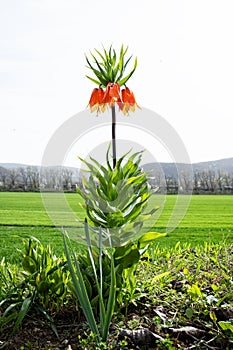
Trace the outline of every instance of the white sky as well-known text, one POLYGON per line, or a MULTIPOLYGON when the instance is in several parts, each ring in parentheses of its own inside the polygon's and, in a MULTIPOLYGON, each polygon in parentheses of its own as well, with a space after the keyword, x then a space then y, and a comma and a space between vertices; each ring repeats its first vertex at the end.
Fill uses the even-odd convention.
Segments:
POLYGON ((107 47, 112 44, 117 50, 122 43, 129 46, 129 52, 138 57, 138 67, 128 86, 134 91, 139 104, 158 113, 174 127, 182 139, 193 162, 232 157, 233 98, 233 2, 225 0, 120 0, 116 1, 74 0, 0 0, 0 162, 13 162, 31 164, 40 164, 43 152, 50 138, 58 127, 73 115, 85 109, 94 85, 85 76, 87 72, 84 54, 95 48, 101 49, 102 44, 107 47))

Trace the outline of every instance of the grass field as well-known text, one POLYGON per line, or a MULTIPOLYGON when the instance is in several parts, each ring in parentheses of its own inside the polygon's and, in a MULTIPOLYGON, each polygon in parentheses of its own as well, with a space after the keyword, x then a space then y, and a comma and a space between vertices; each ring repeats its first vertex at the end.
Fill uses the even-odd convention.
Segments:
MULTIPOLYGON (((59 253, 63 250, 61 234, 60 230, 56 228, 47 213, 42 202, 40 193, 24 193, 2 192, 0 195, 0 237, 1 241, 0 252, 0 260, 4 255, 11 262, 17 261, 18 255, 16 248, 21 248, 21 237, 32 235, 38 238, 45 244, 50 243, 55 249, 59 253)), ((211 196, 197 195, 192 197, 190 204, 185 216, 176 229, 165 237, 156 242, 161 246, 172 246, 179 241, 182 243, 189 242, 193 245, 201 244, 206 241, 217 242, 223 240, 233 243, 233 196, 211 196)), ((165 205, 158 220, 154 226, 154 230, 161 232, 166 232, 166 228, 177 196, 166 196, 165 205)), ((67 194, 66 199, 70 206, 76 213, 81 221, 84 217, 84 212, 79 203, 81 198, 76 194, 67 194)), ((156 194, 153 199, 156 206, 160 200, 156 194)), ((62 226, 63 211, 59 212, 62 226)), ((54 200, 56 194, 50 194, 52 200, 54 200)))

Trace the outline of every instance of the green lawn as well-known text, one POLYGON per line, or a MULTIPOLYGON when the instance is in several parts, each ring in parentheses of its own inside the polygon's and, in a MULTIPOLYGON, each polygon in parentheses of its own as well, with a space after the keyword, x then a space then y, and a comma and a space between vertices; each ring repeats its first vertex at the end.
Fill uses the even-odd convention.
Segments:
MULTIPOLYGON (((38 238, 45 244, 50 243, 59 254, 63 250, 60 230, 55 227, 53 222, 47 213, 42 202, 40 193, 24 193, 2 192, 0 195, 0 237, 1 241, 0 252, 0 260, 5 255, 9 261, 16 261, 18 256, 16 249, 22 246, 20 236, 24 237, 28 235, 32 235, 38 238)), ((162 246, 172 246, 179 241, 182 243, 189 242, 193 245, 201 244, 205 241, 210 241, 217 242, 226 239, 228 243, 233 242, 233 196, 214 196, 194 195, 191 200, 190 205, 183 219, 175 230, 169 233, 167 237, 155 242, 162 246)), ((165 232, 177 197, 172 195, 166 197, 165 205, 153 229, 160 232, 165 232)), ((70 206, 79 220, 82 221, 84 217, 84 210, 80 207, 81 198, 76 194, 67 194, 65 198, 68 204, 67 208, 70 206)), ((63 204, 59 207, 59 197, 55 194, 49 194, 46 198, 56 203, 56 218, 60 218, 59 225, 63 226, 68 224, 69 212, 63 208, 63 204)), ((161 202, 161 197, 154 195, 153 200, 155 205, 161 202)), ((153 222, 148 222, 147 225, 152 226, 153 222)), ((172 218, 176 221, 176 216, 172 218)), ((172 221, 171 226, 175 226, 172 221)))

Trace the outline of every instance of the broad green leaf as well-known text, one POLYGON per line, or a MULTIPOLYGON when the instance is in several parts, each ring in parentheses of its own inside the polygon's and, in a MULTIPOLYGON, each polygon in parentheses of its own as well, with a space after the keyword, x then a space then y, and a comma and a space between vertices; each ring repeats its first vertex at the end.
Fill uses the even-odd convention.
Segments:
POLYGON ((99 168, 103 173, 105 177, 106 180, 108 177, 108 170, 101 164, 92 157, 90 157, 91 161, 97 165, 99 171, 99 168))
POLYGON ((132 222, 134 220, 140 215, 142 211, 142 207, 140 203, 139 204, 133 205, 132 204, 132 209, 129 214, 128 213, 125 217, 126 222, 128 221, 132 222))
POLYGON ((37 270, 37 265, 34 259, 33 259, 29 256, 25 256, 22 262, 22 267, 23 265, 24 270, 32 274, 33 272, 34 274, 37 270))
POLYGON ((228 330, 232 332, 233 334, 233 324, 231 322, 227 321, 219 321, 218 323, 223 330, 228 330))
POLYGON ((132 249, 125 255, 121 258, 117 258, 117 264, 121 264, 122 265, 124 269, 126 269, 138 263, 140 258, 140 254, 137 248, 136 247, 132 247, 132 249))
POLYGON ((133 244, 131 243, 124 245, 116 248, 114 253, 114 257, 116 260, 122 258, 128 254, 129 254, 129 252, 133 249, 135 249, 135 245, 131 245, 133 244))
POLYGON ((140 247, 144 246, 142 245, 147 245, 147 244, 152 242, 156 239, 161 238, 167 236, 167 234, 165 233, 152 232, 148 232, 146 233, 142 236, 140 237, 139 242, 140 247))

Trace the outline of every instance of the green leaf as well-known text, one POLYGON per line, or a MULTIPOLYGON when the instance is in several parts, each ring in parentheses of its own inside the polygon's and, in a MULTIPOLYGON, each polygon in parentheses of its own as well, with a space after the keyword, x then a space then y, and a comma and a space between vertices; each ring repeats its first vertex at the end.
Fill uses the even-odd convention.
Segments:
POLYGON ((110 142, 106 153, 106 160, 108 168, 108 171, 112 172, 113 169, 112 168, 110 164, 109 157, 109 155, 111 144, 110 142))
POLYGON ((140 203, 138 204, 134 204, 136 203, 132 204, 132 208, 129 209, 131 209, 130 213, 129 213, 125 216, 125 220, 130 222, 134 220, 140 215, 142 211, 142 207, 140 203))
MULTIPOLYGON (((108 62, 110 59, 110 57, 106 49, 104 48, 103 47, 105 55, 105 60, 108 62)), ((110 47, 111 49, 112 44, 110 47)))
POLYGON ((129 244, 124 245, 116 248, 114 254, 114 258, 117 259, 115 260, 120 259, 127 255, 131 251, 132 247, 134 247, 136 246, 131 244, 133 243, 129 243, 129 244))
POLYGON ((55 325, 53 318, 51 317, 43 307, 39 306, 37 306, 36 309, 38 311, 47 319, 50 323, 51 328, 58 339, 59 339, 59 337, 56 326, 55 325))
POLYGON ((108 178, 108 173, 107 169, 92 157, 90 155, 90 160, 95 164, 96 164, 98 168, 97 169, 102 171, 105 177, 105 180, 109 179, 108 178))
POLYGON ((123 44, 120 49, 119 59, 117 59, 117 55, 115 50, 113 49, 111 45, 108 51, 103 47, 103 53, 102 53, 96 49, 94 49, 98 56, 95 56, 91 51, 90 54, 94 61, 94 65, 90 61, 86 55, 87 67, 94 73, 98 80, 92 78, 88 76, 86 77, 96 84, 100 83, 102 85, 106 87, 109 82, 118 83, 121 85, 125 84, 135 71, 137 64, 137 57, 135 60, 133 70, 125 77, 123 77, 126 68, 132 57, 131 55, 125 62, 125 58, 128 48, 127 46, 125 50, 123 44))
POLYGON ((189 308, 187 308, 185 312, 185 313, 187 317, 187 318, 191 319, 193 315, 194 311, 193 313, 193 309, 189 308))
POLYGON ((92 68, 93 72, 96 74, 97 71, 99 76, 100 73, 104 79, 107 81, 108 81, 109 77, 108 74, 109 73, 105 71, 101 66, 93 54, 92 56, 94 59, 96 64, 99 69, 99 71, 96 70, 92 68))
POLYGON ((167 236, 167 234, 165 233, 152 232, 148 232, 144 234, 144 235, 140 237, 139 242, 140 247, 142 247, 147 244, 152 242, 156 239, 167 236))
MULTIPOLYGON (((91 248, 91 245, 87 221, 86 218, 84 224, 85 228, 85 232, 88 249, 89 256, 94 274, 96 284, 98 291, 99 298, 100 314, 102 325, 101 329, 102 328, 103 329, 105 322, 105 312, 104 308, 103 297, 98 279, 97 273, 94 260, 93 255, 91 248)), ((99 235, 102 235, 101 229, 100 228, 99 235)), ((100 238, 99 239, 100 241, 100 238)))
POLYGON ((92 66, 89 60, 86 55, 86 60, 88 64, 88 66, 87 67, 93 71, 93 72, 101 82, 102 84, 102 85, 106 86, 108 82, 108 78, 106 77, 105 73, 100 66, 101 71, 99 71, 92 66))
POLYGON ((137 65, 137 58, 135 58, 135 61, 133 70, 124 78, 119 81, 118 82, 119 85, 121 86, 126 84, 126 83, 130 78, 133 74, 136 69, 137 65))
POLYGON ((224 301, 227 299, 229 299, 229 300, 233 298, 233 293, 228 293, 226 294, 220 299, 219 300, 216 304, 217 307, 219 307, 223 302, 224 301))
POLYGON ((16 318, 18 314, 17 311, 15 311, 8 316, 7 317, 3 315, 3 316, 0 317, 0 327, 1 327, 5 324, 9 323, 10 322, 16 318))
POLYGON ((22 322, 28 311, 32 300, 31 299, 30 297, 26 297, 23 302, 20 310, 18 314, 18 316, 13 329, 12 334, 14 334, 22 322))
POLYGON ((84 313, 92 332, 97 336, 97 339, 99 339, 99 332, 96 321, 94 316, 89 297, 88 296, 83 277, 80 268, 79 263, 78 263, 70 242, 69 238, 66 232, 63 232, 63 240, 65 252, 69 269, 73 283, 75 291, 78 297, 79 301, 84 313), (67 243, 68 240, 70 247, 74 262, 74 268, 72 262, 67 243), (75 266, 75 271, 74 269, 75 266), (76 274, 75 272, 76 269, 76 274))
POLYGON ((210 318, 215 324, 217 322, 217 318, 215 312, 214 311, 210 311, 209 316, 210 314, 210 318))
POLYGON ((13 309, 17 306, 22 304, 20 303, 22 302, 16 302, 18 303, 14 303, 8 306, 6 310, 4 311, 3 316, 4 317, 13 309))
POLYGON ((115 256, 115 259, 117 263, 117 265, 122 265, 124 269, 130 268, 132 266, 138 263, 140 258, 140 254, 136 246, 132 246, 128 253, 123 256, 124 257, 119 257, 118 255, 117 259, 115 256))
POLYGON ((128 63, 132 57, 131 55, 128 60, 127 60, 125 64, 124 62, 124 58, 127 52, 128 48, 127 46, 125 50, 124 49, 123 45, 122 45, 120 53, 119 64, 119 75, 116 80, 117 81, 119 81, 122 77, 124 73, 126 67, 128 63))
POLYGON ((123 71, 124 63, 124 56, 127 50, 127 47, 125 52, 124 53, 124 48, 122 44, 120 52, 119 65, 120 75, 123 71))
POLYGON ((143 222, 151 216, 156 209, 152 209, 149 213, 144 213, 148 200, 152 193, 149 188, 147 182, 147 176, 142 170, 139 165, 142 155, 142 151, 130 155, 128 159, 125 159, 131 150, 121 156, 117 162, 116 166, 113 170, 109 161, 109 145, 106 157, 108 165, 104 166, 94 159, 90 158, 91 162, 81 159, 88 167, 90 174, 89 179, 83 180, 83 189, 77 192, 85 199, 85 206, 88 219, 96 227, 100 226, 104 228, 112 228, 120 230, 114 232, 114 245, 118 244, 117 241, 117 235, 120 242, 126 242, 130 240, 134 234, 142 228, 143 222), (132 223, 131 229, 128 224, 132 223), (95 183, 98 179, 98 184, 95 183))
POLYGON ((117 82, 117 77, 116 79, 117 75, 117 74, 119 70, 119 65, 118 63, 114 69, 113 68, 112 75, 112 80, 113 82, 117 82))
POLYGON ((231 331, 232 334, 233 332, 233 324, 231 322, 227 321, 219 321, 218 323, 223 330, 227 330, 231 331))
POLYGON ((203 296, 201 290, 197 284, 192 284, 192 286, 186 291, 194 297, 197 298, 197 297, 202 298, 203 296))
MULTIPOLYGON (((107 306, 106 316, 103 331, 103 341, 107 341, 109 329, 113 313, 115 308, 116 292, 116 274, 114 264, 114 260, 112 252, 112 246, 111 249, 111 278, 109 296, 107 306)), ((111 240, 110 242, 110 247, 111 245, 111 240)))
POLYGON ((160 274, 155 276, 155 278, 154 276, 152 280, 155 281, 156 281, 164 277, 165 277, 171 273, 168 271, 165 272, 160 274))
POLYGON ((99 55, 102 59, 104 63, 105 59, 104 57, 96 48, 95 50, 99 55))
POLYGON ((96 84, 99 85, 103 84, 100 82, 100 81, 86 75, 86 77, 96 84))
POLYGON ((29 256, 25 256, 22 262, 22 267, 23 265, 24 270, 32 274, 33 272, 34 274, 37 270, 37 265, 34 259, 33 259, 29 256))
POLYGON ((41 293, 45 293, 49 291, 50 285, 51 284, 47 281, 44 280, 42 281, 38 284, 38 288, 37 286, 39 292, 41 293))

